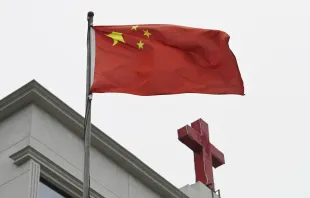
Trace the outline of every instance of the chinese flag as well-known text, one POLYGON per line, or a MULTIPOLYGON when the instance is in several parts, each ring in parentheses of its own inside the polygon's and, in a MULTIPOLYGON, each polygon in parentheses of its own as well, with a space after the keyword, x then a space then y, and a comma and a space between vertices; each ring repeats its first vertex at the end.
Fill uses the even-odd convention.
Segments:
POLYGON ((223 31, 202 29, 171 25, 124 25, 122 26, 93 26, 92 31, 94 49, 93 80, 91 88, 91 93, 101 93, 105 92, 124 93, 144 96, 189 93, 218 94, 235 94, 244 95, 244 90, 243 83, 235 56, 230 49, 228 44, 230 36, 223 31))

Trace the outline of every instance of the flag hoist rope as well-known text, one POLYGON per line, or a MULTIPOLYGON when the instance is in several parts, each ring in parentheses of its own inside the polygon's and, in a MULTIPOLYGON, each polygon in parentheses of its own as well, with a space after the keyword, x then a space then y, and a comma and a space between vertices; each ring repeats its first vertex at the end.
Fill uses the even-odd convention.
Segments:
POLYGON ((83 198, 89 198, 90 196, 90 156, 91 134, 91 107, 92 95, 90 91, 91 81, 91 30, 93 23, 93 19, 94 13, 90 11, 88 14, 87 19, 88 23, 87 40, 87 65, 86 86, 86 107, 85 111, 84 130, 84 167, 83 188, 83 198))

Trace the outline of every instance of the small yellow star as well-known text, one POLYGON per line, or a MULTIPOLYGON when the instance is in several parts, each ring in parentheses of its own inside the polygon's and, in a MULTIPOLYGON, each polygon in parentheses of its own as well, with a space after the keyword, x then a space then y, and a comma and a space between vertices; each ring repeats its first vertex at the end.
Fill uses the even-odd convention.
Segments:
POLYGON ((131 30, 133 30, 137 31, 138 25, 134 25, 136 26, 132 26, 131 30))
POLYGON ((139 44, 138 42, 137 44, 139 49, 143 49, 143 47, 144 43, 140 40, 139 44))
POLYGON ((142 30, 144 31, 144 35, 148 37, 149 38, 151 34, 148 30, 142 30))

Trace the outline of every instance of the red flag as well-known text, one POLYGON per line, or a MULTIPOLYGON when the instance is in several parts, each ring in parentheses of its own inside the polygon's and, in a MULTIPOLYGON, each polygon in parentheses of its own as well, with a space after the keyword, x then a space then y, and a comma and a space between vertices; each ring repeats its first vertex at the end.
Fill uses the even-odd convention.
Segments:
POLYGON ((230 36, 223 31, 202 29, 171 25, 125 25, 121 26, 93 26, 95 46, 94 76, 91 88, 91 92, 96 93, 111 92, 124 93, 147 96, 154 95, 162 95, 186 93, 223 94, 235 94, 244 95, 244 90, 243 83, 235 56, 230 49, 228 44, 230 36))

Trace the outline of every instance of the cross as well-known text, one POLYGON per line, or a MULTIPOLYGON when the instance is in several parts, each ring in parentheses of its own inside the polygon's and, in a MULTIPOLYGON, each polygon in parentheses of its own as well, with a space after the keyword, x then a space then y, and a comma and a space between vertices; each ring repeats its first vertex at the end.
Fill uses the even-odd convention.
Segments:
POLYGON ((209 137, 209 133, 208 124, 201 119, 199 119, 191 124, 191 126, 187 125, 178 130, 178 136, 179 140, 191 149, 194 153, 194 157, 196 178, 196 182, 200 181, 201 182, 207 185, 210 189, 215 190, 214 182, 212 166, 216 168, 224 164, 225 163, 224 154, 220 151, 213 145, 210 142, 209 137))

